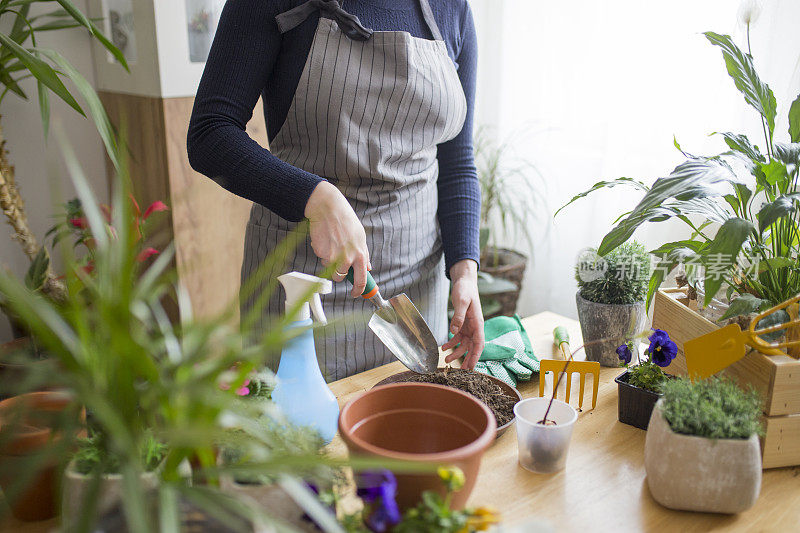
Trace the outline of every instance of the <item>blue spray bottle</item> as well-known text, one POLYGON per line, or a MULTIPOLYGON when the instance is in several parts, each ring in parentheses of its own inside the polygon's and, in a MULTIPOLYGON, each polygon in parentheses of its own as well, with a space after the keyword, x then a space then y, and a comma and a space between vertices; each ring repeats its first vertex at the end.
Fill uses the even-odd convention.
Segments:
POLYGON ((318 363, 312 331, 310 327, 313 323, 311 313, 320 324, 327 324, 319 295, 330 293, 332 289, 331 281, 298 272, 292 272, 277 277, 286 292, 286 312, 290 312, 300 306, 294 321, 290 324, 289 328, 306 328, 289 341, 282 352, 276 377, 277 384, 272 394, 272 398, 290 422, 296 425, 312 427, 319 431, 326 443, 330 442, 336 434, 339 414, 339 405, 323 376, 318 363))

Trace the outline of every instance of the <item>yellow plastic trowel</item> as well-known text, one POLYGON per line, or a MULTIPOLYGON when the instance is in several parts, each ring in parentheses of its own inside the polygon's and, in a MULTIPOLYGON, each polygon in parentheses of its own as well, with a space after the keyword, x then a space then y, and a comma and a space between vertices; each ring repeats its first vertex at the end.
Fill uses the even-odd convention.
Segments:
POLYGON ((800 345, 800 340, 793 340, 777 343, 768 342, 759 336, 800 325, 800 319, 796 319, 780 324, 760 329, 755 329, 758 323, 765 317, 800 301, 800 294, 761 313, 752 319, 747 330, 742 331, 740 326, 734 323, 684 343, 684 352, 686 357, 687 371, 691 379, 704 379, 720 371, 743 358, 746 352, 745 345, 750 346, 767 355, 781 355, 785 353, 782 349, 800 345))

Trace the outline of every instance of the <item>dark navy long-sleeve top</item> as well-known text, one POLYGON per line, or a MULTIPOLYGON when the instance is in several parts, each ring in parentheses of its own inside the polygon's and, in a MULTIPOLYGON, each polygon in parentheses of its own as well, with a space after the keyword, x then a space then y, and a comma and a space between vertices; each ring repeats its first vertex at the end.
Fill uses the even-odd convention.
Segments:
MULTIPOLYGON (((307 200, 316 186, 323 178, 282 161, 251 139, 245 129, 259 97, 263 98, 268 137, 272 141, 284 122, 311 46, 319 15, 313 14, 301 25, 285 34, 279 32, 274 16, 300 4, 305 0, 228 0, 225 5, 196 97, 188 133, 188 155, 191 166, 235 194, 262 205, 289 221, 302 221, 307 200)), ((454 263, 464 259, 479 260, 480 189, 474 162, 472 138, 477 46, 472 16, 467 0, 429 0, 450 56, 455 63, 467 100, 468 109, 463 129, 457 137, 438 146, 438 214, 447 272, 454 263)), ((415 37, 432 38, 423 17, 418 0, 339 0, 343 8, 360 19, 365 27, 378 31, 407 31, 415 37)))

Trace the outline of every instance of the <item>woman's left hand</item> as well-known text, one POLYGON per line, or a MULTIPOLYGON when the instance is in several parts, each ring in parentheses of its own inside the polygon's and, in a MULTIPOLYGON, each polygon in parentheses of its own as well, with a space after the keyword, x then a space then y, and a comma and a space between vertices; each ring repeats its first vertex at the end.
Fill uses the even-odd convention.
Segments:
POLYGON ((454 336, 442 346, 443 351, 455 347, 453 353, 447 356, 445 360, 447 364, 469 352, 462 364, 462 368, 473 370, 484 348, 484 323, 477 282, 477 263, 469 259, 465 259, 453 265, 450 270, 450 275, 452 282, 451 297, 454 309, 454 314, 450 327, 450 331, 454 336))

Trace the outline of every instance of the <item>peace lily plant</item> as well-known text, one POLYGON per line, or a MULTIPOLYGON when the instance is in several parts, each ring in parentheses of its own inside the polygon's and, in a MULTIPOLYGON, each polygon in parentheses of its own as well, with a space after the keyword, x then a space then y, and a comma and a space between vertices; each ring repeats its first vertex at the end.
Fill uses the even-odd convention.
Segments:
POLYGON ((688 239, 665 243, 651 252, 661 259, 650 275, 647 296, 648 304, 666 276, 682 263, 692 270, 705 272, 702 284, 706 306, 724 285, 732 301, 726 317, 744 315, 780 302, 800 292, 800 222, 798 182, 800 175, 800 95, 790 104, 788 114, 788 136, 775 130, 778 106, 773 92, 757 73, 751 53, 749 33, 753 16, 749 15, 743 19, 747 29, 747 53, 739 48, 730 36, 709 32, 703 33, 708 41, 721 50, 728 73, 748 104, 759 113, 763 138, 758 142, 736 132, 716 132, 726 143, 728 150, 712 156, 695 155, 683 150, 675 139, 674 145, 687 159, 665 177, 660 178, 651 186, 627 177, 597 183, 588 190, 575 196, 563 207, 597 190, 619 186, 629 186, 644 192, 643 198, 631 211, 622 215, 616 225, 604 238, 598 250, 600 255, 607 254, 628 240, 639 227, 648 222, 683 221, 692 232, 688 239))

